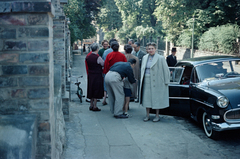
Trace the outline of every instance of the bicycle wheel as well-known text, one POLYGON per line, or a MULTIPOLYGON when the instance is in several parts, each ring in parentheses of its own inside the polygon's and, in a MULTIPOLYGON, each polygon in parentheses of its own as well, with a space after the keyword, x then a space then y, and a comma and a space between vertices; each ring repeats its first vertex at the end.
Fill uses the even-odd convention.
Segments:
POLYGON ((81 88, 79 88, 77 93, 80 100, 80 103, 82 103, 83 91, 81 88))

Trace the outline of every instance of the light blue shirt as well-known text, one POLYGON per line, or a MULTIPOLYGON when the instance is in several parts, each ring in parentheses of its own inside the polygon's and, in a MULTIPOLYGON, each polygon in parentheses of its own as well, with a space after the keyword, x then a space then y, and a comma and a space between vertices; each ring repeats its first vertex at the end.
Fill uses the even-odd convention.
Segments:
POLYGON ((153 56, 149 55, 146 66, 145 70, 145 74, 150 74, 150 70, 154 56, 153 54, 153 56))
POLYGON ((114 51, 112 50, 114 49, 110 48, 106 50, 105 50, 103 54, 102 58, 105 62, 106 56, 110 53, 114 51))

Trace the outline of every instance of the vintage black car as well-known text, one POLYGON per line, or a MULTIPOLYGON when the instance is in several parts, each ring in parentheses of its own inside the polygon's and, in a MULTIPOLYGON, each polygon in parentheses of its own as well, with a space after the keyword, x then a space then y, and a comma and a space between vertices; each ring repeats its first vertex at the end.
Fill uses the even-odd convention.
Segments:
POLYGON ((240 58, 229 56, 210 56, 206 57, 202 57, 183 60, 177 63, 175 67, 170 67, 171 79, 169 86, 169 93, 170 107, 165 109, 159 110, 161 114, 177 116, 190 116, 203 125, 204 133, 210 138, 218 138, 221 131, 233 129, 240 129, 240 58))

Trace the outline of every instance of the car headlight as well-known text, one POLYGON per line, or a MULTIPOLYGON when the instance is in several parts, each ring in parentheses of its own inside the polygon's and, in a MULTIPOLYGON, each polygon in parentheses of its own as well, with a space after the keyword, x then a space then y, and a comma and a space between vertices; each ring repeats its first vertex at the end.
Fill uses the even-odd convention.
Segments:
POLYGON ((228 106, 229 102, 228 98, 222 96, 218 98, 217 101, 217 105, 221 108, 226 108, 228 106))

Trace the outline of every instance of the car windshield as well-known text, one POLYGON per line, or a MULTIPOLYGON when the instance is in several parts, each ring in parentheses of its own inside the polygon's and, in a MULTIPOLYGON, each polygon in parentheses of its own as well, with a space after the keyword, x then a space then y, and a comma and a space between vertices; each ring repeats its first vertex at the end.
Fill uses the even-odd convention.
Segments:
POLYGON ((200 65, 196 67, 196 69, 198 76, 199 81, 201 81, 217 79, 229 78, 240 77, 240 61, 221 61, 219 62, 213 62, 205 64, 200 65))

